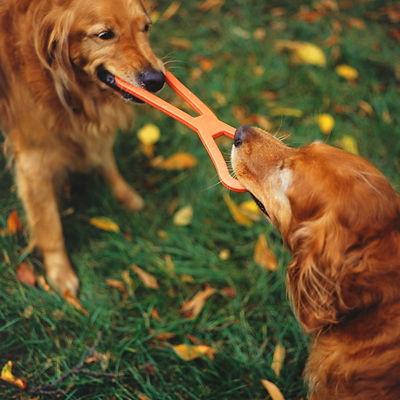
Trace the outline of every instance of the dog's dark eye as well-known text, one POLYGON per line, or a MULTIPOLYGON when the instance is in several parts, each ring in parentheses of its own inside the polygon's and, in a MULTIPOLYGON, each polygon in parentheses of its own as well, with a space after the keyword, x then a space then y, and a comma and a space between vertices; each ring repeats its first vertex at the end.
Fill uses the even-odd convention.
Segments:
POLYGON ((102 32, 97 35, 98 37, 99 38, 103 40, 109 40, 114 38, 115 37, 115 33, 111 30, 107 30, 102 32))
POLYGON ((151 28, 151 24, 150 23, 146 23, 148 24, 145 24, 143 28, 143 32, 147 33, 148 32, 149 32, 151 28))

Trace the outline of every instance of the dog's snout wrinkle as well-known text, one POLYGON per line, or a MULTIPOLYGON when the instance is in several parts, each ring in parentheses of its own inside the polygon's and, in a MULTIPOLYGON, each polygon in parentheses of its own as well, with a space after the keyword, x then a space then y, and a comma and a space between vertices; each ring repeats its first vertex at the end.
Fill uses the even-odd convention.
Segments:
POLYGON ((159 91, 163 86, 165 82, 165 76, 163 72, 158 70, 153 69, 149 69, 139 74, 139 79, 140 81, 143 85, 145 89, 153 93, 159 91))

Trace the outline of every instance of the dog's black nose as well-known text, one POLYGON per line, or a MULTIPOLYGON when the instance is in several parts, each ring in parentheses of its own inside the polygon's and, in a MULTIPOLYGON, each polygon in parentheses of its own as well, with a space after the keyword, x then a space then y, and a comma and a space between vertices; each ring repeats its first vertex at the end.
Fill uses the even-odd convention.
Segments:
POLYGON ((153 93, 159 91, 163 86, 165 82, 165 76, 162 72, 158 70, 150 69, 139 74, 139 78, 145 89, 153 93))
POLYGON ((239 148, 243 143, 244 138, 246 131, 249 127, 249 125, 244 125, 237 128, 237 129, 234 136, 234 146, 237 148, 239 148))

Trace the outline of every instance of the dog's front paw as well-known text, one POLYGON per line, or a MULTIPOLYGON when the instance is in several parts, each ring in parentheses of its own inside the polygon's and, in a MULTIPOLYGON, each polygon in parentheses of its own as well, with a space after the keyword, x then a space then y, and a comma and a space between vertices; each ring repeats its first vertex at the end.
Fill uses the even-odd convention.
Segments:
POLYGON ((62 296, 68 291, 72 296, 77 296, 79 288, 79 280, 72 268, 65 252, 61 251, 55 252, 46 252, 43 254, 47 280, 52 287, 62 296))

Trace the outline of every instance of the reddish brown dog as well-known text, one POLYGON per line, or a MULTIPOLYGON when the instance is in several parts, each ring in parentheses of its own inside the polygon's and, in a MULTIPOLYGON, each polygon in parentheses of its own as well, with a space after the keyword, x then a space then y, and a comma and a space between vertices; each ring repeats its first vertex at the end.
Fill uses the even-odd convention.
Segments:
POLYGON ((14 163, 18 191, 24 205, 31 232, 31 243, 39 248, 43 256, 48 280, 61 293, 68 289, 74 295, 78 289, 78 280, 71 266, 66 253, 56 198, 56 190, 68 171, 87 172, 94 169, 102 174, 114 190, 116 197, 130 210, 140 210, 143 206, 142 198, 124 181, 117 169, 112 150, 116 129, 129 129, 132 124, 132 110, 128 103, 121 100, 121 94, 109 87, 110 77, 116 75, 133 84, 141 86, 151 91, 158 91, 164 84, 163 66, 160 60, 154 55, 149 43, 150 20, 140 0, 5 0, 0 2, 0 113, 1 129, 5 135, 5 153, 14 163))
POLYGON ((232 163, 236 175, 254 197, 266 216, 280 232, 293 257, 287 271, 287 289, 296 315, 302 326, 313 338, 305 373, 309 386, 309 400, 400 400, 400 198, 385 178, 377 169, 364 159, 341 150, 318 142, 296 149, 288 147, 276 138, 260 129, 243 126, 236 131, 232 155, 232 163))

